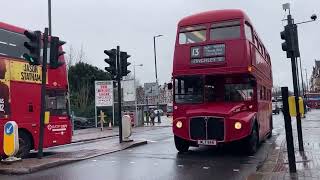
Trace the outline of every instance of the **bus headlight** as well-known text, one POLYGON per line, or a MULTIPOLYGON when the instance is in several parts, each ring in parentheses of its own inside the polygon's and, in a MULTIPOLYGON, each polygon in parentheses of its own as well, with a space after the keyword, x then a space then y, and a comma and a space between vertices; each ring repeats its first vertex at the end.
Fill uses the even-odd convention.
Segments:
POLYGON ((242 126, 241 122, 237 122, 234 124, 234 128, 238 130, 239 130, 243 127, 242 126))
POLYGON ((182 124, 183 125, 181 121, 178 121, 176 124, 177 129, 178 128, 182 128, 182 124))

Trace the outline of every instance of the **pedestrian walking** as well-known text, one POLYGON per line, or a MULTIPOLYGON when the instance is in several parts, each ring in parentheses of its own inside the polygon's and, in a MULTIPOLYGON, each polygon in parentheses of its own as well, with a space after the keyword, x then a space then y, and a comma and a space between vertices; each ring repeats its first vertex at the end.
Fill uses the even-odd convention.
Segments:
POLYGON ((151 110, 150 115, 152 125, 154 126, 155 119, 156 115, 154 111, 155 110, 151 110))

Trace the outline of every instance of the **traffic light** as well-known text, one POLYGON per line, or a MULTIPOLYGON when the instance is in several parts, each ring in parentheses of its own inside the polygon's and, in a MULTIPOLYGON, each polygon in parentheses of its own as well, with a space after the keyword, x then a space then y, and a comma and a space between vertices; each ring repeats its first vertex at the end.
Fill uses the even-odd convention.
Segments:
POLYGON ((105 67, 105 70, 110 73, 110 74, 112 77, 112 79, 115 79, 117 75, 117 70, 116 66, 117 62, 116 64, 117 60, 116 62, 117 51, 116 49, 113 49, 109 50, 105 50, 104 53, 110 57, 108 58, 106 58, 105 61, 108 65, 109 63, 109 67, 105 67))
POLYGON ((298 32, 297 25, 295 24, 293 24, 292 29, 293 46, 294 56, 296 57, 300 57, 299 45, 298 38, 298 32))
POLYGON ((282 50, 287 52, 287 58, 289 58, 293 57, 293 55, 292 50, 293 52, 292 46, 291 33, 290 26, 288 25, 286 25, 284 31, 283 31, 280 33, 281 39, 285 41, 285 42, 282 43, 282 50))
POLYGON ((61 46, 65 44, 67 42, 61 41, 60 42, 59 37, 51 37, 50 46, 50 67, 54 69, 59 67, 60 66, 64 64, 61 62, 59 62, 59 57, 66 53, 63 51, 62 50, 61 46))
POLYGON ((132 71, 128 70, 128 68, 127 67, 132 63, 128 62, 128 58, 131 57, 131 56, 126 53, 128 52, 121 52, 120 54, 121 70, 121 74, 122 76, 126 76, 132 71))
POLYGON ((280 34, 282 39, 286 41, 282 43, 282 50, 287 52, 287 58, 298 57, 300 57, 299 47, 298 40, 297 26, 296 24, 292 24, 290 25, 286 25, 284 31, 283 30, 280 34))
POLYGON ((40 65, 40 61, 41 43, 41 32, 39 31, 31 32, 33 31, 24 31, 24 35, 29 39, 29 42, 24 42, 24 47, 26 47, 29 51, 29 53, 24 53, 23 56, 29 63, 31 65, 40 65))

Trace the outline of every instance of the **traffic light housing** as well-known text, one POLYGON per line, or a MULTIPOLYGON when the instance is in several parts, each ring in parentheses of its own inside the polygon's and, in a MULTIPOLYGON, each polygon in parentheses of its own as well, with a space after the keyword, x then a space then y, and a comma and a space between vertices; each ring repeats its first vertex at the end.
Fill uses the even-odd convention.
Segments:
POLYGON ((104 60, 108 65, 109 63, 109 67, 105 67, 105 70, 110 73, 110 74, 112 77, 112 79, 115 79, 117 75, 117 67, 116 63, 117 57, 116 58, 117 54, 117 50, 116 49, 113 49, 109 50, 104 50, 104 53, 110 57, 104 60))
POLYGON ((29 39, 29 42, 24 42, 24 47, 28 49, 29 51, 29 53, 24 53, 23 56, 29 63, 31 65, 41 65, 40 60, 41 54, 40 56, 41 48, 41 31, 34 31, 36 32, 28 31, 24 31, 24 35, 29 39))
POLYGON ((120 55, 121 70, 121 74, 122 76, 126 76, 132 71, 128 70, 128 66, 132 63, 128 62, 128 58, 132 57, 126 53, 128 52, 121 52, 120 55))
POLYGON ((291 25, 286 25, 284 31, 283 30, 280 34, 282 40, 283 39, 285 42, 282 43, 282 50, 287 52, 287 58, 298 57, 300 57, 299 46, 298 42, 298 38, 297 25, 295 24, 289 24, 291 25))
POLYGON ((54 69, 58 68, 59 67, 64 64, 65 63, 63 63, 59 61, 59 57, 65 54, 64 50, 63 52, 61 46, 65 44, 67 42, 61 41, 60 42, 59 37, 51 37, 50 46, 50 67, 54 69))

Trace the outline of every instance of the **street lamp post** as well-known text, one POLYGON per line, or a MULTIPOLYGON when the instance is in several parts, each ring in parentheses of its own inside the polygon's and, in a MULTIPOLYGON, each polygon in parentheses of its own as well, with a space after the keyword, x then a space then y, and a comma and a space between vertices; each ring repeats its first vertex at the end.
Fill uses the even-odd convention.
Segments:
POLYGON ((164 36, 162 35, 155 35, 157 36, 153 36, 154 48, 154 53, 155 67, 155 71, 156 83, 158 87, 157 86, 158 90, 159 95, 158 93, 157 104, 157 108, 158 112, 157 115, 158 119, 158 123, 161 123, 161 120, 159 110, 159 100, 160 92, 158 82, 157 68, 156 53, 156 38, 159 37, 164 36))
POLYGON ((49 27, 49 36, 53 35, 52 34, 52 28, 51 24, 52 26, 51 21, 51 0, 48 0, 48 19, 49 23, 48 21, 49 27))
POLYGON ((135 118, 137 121, 137 125, 139 121, 138 120, 137 105, 137 95, 136 90, 137 92, 136 83, 136 78, 135 71, 135 67, 138 66, 142 67, 144 65, 142 64, 135 65, 135 62, 133 66, 134 70, 134 86, 135 100, 135 118))

